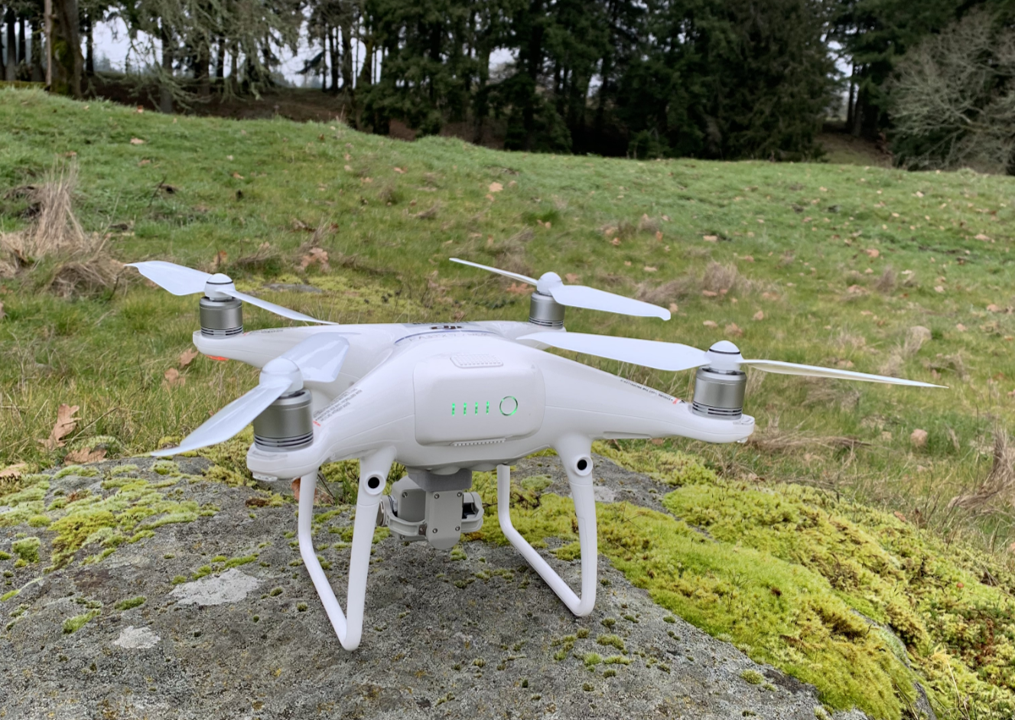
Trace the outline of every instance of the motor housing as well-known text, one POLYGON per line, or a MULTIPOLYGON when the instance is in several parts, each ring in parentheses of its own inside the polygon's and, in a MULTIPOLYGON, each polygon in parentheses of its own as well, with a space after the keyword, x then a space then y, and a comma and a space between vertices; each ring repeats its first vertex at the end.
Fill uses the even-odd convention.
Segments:
POLYGON ((738 370, 717 370, 710 367, 698 368, 696 375, 692 411, 697 415, 714 418, 739 419, 742 415, 746 381, 746 374, 738 370))
POLYGON ((253 422, 255 444, 259 449, 271 452, 284 452, 308 447, 313 441, 313 420, 311 406, 311 393, 304 389, 281 397, 266 408, 253 422))
POLYGON ((201 332, 203 336, 217 338, 230 337, 242 334, 243 330, 242 301, 231 297, 220 300, 214 300, 205 296, 200 299, 199 306, 201 332))

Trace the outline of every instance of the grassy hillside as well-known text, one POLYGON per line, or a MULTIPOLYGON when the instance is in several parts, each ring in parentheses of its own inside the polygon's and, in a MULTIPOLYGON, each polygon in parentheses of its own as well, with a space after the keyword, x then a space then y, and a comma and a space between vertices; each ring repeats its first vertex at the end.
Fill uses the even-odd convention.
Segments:
MULTIPOLYGON (((31 228, 31 193, 24 189, 68 162, 77 166, 76 212, 85 230, 108 237, 106 247, 118 260, 165 259, 233 274, 242 288, 319 317, 342 322, 526 318, 527 297, 506 281, 446 262, 455 255, 533 275, 549 270, 674 308, 670 323, 569 310, 568 329, 677 341, 702 347, 729 337, 749 356, 841 366, 938 382, 950 390, 920 390, 752 374, 746 410, 758 418, 757 438, 742 447, 716 447, 676 440, 648 450, 693 452, 719 473, 717 498, 794 481, 828 491, 799 501, 809 509, 821 498, 836 498, 834 522, 857 522, 868 540, 896 558, 912 556, 905 546, 884 550, 891 534, 925 525, 949 542, 957 569, 966 544, 996 552, 986 576, 997 580, 1014 540, 1006 497, 985 512, 948 508, 950 499, 981 486, 991 468, 995 432, 1005 433, 1013 416, 1015 376, 1011 245, 1015 182, 971 173, 914 175, 876 167, 685 161, 645 162, 501 153, 434 137, 410 144, 356 133, 341 125, 167 117, 104 103, 77 103, 32 92, 0 90, 0 233, 31 228), (899 514, 871 520, 848 500, 854 498, 899 514), (265 284, 315 286, 321 293, 265 289, 265 284), (328 268, 313 260, 313 246, 327 252, 328 268)), ((68 450, 102 443, 112 453, 143 453, 168 436, 181 436, 255 382, 256 370, 235 363, 179 362, 196 326, 196 301, 152 290, 127 271, 112 288, 63 298, 45 289, 62 269, 52 261, 0 283, 0 466, 23 462, 38 468, 61 462, 68 450), (63 447, 46 447, 61 402, 79 406, 76 426, 63 447)), ((996 609, 1015 585, 1004 576, 966 604, 928 590, 920 606, 917 582, 930 583, 923 568, 881 574, 875 588, 864 573, 843 580, 834 565, 764 534, 738 536, 738 523, 772 527, 765 517, 732 521, 728 504, 683 491, 668 502, 681 515, 708 510, 694 525, 721 524, 713 536, 818 574, 843 604, 885 623, 906 638, 910 657, 933 687, 935 707, 951 717, 970 694, 981 709, 999 704, 966 681, 1009 688, 996 609), (909 615, 890 610, 896 592, 924 629, 905 636, 909 615), (930 618, 953 618, 961 627, 950 634, 927 629, 930 618)), ((691 373, 661 373, 582 358, 683 397, 690 393, 691 373)), ((870 686, 893 702, 861 704, 895 718, 909 703, 896 669, 888 668, 870 686)), ((793 672, 802 663, 774 633, 760 656, 793 672)), ((702 576, 742 582, 712 560, 698 559, 702 576)), ((861 689, 823 688, 832 705, 842 706, 861 689)), ((277 319, 252 309, 245 316, 249 328, 277 326, 277 319)), ((705 611, 693 621, 742 641, 705 611)), ((730 594, 714 587, 699 600, 712 609, 730 594)), ((639 444, 613 448, 652 462, 639 444)), ((736 495, 749 508, 757 505, 755 495, 736 495)))

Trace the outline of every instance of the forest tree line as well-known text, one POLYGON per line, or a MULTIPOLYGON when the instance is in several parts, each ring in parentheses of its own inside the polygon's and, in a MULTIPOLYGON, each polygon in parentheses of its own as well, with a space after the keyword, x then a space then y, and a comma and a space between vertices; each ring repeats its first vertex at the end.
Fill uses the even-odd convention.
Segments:
POLYGON ((95 71, 93 27, 117 19, 127 27, 139 70, 157 79, 163 110, 172 112, 174 101, 200 102, 215 93, 257 94, 273 84, 283 52, 309 57, 302 72, 319 77, 323 91, 344 96, 351 121, 364 130, 387 134, 391 121, 400 121, 422 134, 438 133, 451 122, 478 140, 496 122, 508 149, 657 157, 798 159, 814 155, 823 121, 838 114, 854 136, 889 137, 899 162, 916 167, 971 165, 1011 171, 1015 157, 1015 11, 1010 0, 526 0, 19 0, 2 4, 2 78, 42 81, 45 47, 50 54, 53 88, 81 97, 95 71), (506 51, 513 61, 491 69, 491 56, 506 51), (52 43, 34 42, 44 36, 49 22, 52 43))

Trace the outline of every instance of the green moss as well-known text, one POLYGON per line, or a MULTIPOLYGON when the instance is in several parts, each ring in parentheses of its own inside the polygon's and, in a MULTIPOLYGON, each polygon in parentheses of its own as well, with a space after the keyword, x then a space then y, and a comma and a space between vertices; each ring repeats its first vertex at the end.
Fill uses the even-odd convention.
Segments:
POLYGON ((51 522, 50 518, 46 515, 42 514, 37 514, 28 518, 27 523, 30 527, 47 527, 51 522))
POLYGON ((258 556, 255 554, 251 555, 231 558, 225 562, 223 570, 241 566, 256 561, 258 556))
POLYGON ((139 472, 139 467, 134 464, 126 464, 122 465, 119 465, 112 468, 107 472, 110 477, 115 477, 123 475, 127 475, 139 472))
POLYGON ((176 475, 181 474, 178 464, 169 460, 158 460, 152 465, 151 470, 160 475, 176 475))
POLYGON ((602 662, 602 657, 596 653, 587 653, 581 658, 586 668, 590 670, 602 662))
POLYGON ((615 655, 607 657, 603 660, 604 664, 611 665, 629 665, 633 662, 631 659, 622 655, 615 655))
POLYGON ((759 672, 751 668, 740 673, 740 677, 747 682, 753 685, 760 685, 765 682, 764 676, 759 672))
POLYGON ((143 595, 118 602, 114 607, 118 610, 123 611, 138 607, 146 602, 146 599, 143 595))
POLYGON ((14 589, 0 596, 0 602, 4 602, 11 598, 15 597, 20 593, 20 589, 14 589))
POLYGON ((602 635, 597 638, 597 644, 605 646, 612 646, 622 653, 626 653, 626 648, 624 642, 619 636, 612 634, 602 635))
POLYGON ((100 473, 95 467, 76 465, 71 465, 63 468, 53 475, 54 479, 58 479, 72 475, 80 477, 97 477, 100 473))
POLYGON ((552 478, 548 475, 537 475, 524 478, 520 482, 520 484, 523 489, 537 492, 541 492, 552 484, 552 478))
POLYGON ((0 561, 7 560, 11 558, 11 556, 8 552, 0 551, 0 561))
POLYGON ((18 566, 23 566, 29 563, 35 563, 39 561, 39 549, 42 541, 37 537, 27 537, 22 539, 14 541, 11 546, 13 551, 18 557, 18 566))
POLYGON ((99 615, 101 611, 96 609, 83 614, 71 617, 66 619, 63 624, 63 634, 73 634, 86 624, 99 615))

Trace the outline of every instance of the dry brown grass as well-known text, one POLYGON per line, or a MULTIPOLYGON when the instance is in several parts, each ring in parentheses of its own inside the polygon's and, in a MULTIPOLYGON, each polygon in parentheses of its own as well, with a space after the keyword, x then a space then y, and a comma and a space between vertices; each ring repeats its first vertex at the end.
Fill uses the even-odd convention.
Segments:
POLYGON ((44 183, 31 189, 30 201, 38 210, 30 226, 22 230, 0 234, 0 277, 19 277, 32 278, 45 288, 63 296, 86 294, 113 287, 123 266, 109 255, 106 246, 109 235, 84 232, 73 211, 73 196, 77 180, 76 168, 72 165, 64 170, 54 169, 44 183))
POLYGON ((849 436, 824 436, 808 434, 795 431, 782 431, 776 426, 770 426, 763 429, 758 430, 748 439, 747 444, 761 452, 770 454, 802 452, 816 448, 823 448, 831 450, 854 449, 865 446, 870 444, 849 436))
POLYGON ((1006 508, 1015 502, 1015 444, 1005 430, 999 428, 994 430, 994 443, 992 467, 983 483, 972 492, 954 497, 948 504, 948 509, 957 508, 983 513, 1006 508))

